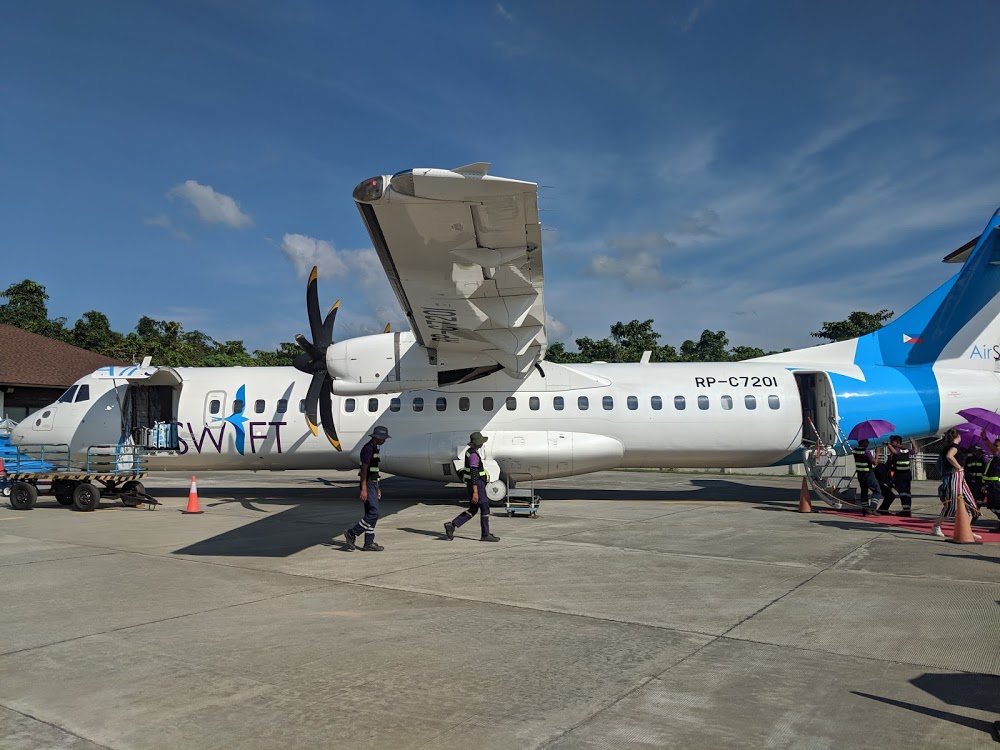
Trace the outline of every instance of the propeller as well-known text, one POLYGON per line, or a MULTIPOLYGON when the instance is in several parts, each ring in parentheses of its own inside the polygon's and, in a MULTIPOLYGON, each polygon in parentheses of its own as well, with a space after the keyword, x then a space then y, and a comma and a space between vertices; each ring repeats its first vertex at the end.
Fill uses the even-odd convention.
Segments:
POLYGON ((331 397, 332 380, 326 365, 326 351, 333 342, 332 333, 337 311, 340 305, 340 299, 334 304, 325 317, 321 319, 318 299, 317 276, 317 267, 314 266, 307 282, 306 302, 312 341, 307 340, 303 334, 296 334, 295 340, 303 352, 294 358, 293 365, 297 370, 313 376, 305 400, 305 413, 307 424, 314 435, 318 435, 318 425, 322 424, 327 439, 336 450, 342 450, 334 424, 331 397))

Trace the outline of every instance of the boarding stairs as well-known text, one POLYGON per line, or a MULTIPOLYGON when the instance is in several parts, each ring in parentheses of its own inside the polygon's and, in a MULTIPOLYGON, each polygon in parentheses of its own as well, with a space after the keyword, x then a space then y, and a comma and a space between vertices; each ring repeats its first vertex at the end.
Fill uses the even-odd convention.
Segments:
POLYGON ((854 489, 850 486, 855 473, 852 449, 846 436, 836 421, 832 419, 836 432, 836 441, 831 445, 825 441, 811 418, 807 416, 807 422, 815 437, 814 441, 803 440, 803 460, 808 484, 817 497, 836 509, 842 508, 843 503, 853 503, 855 499, 854 489))

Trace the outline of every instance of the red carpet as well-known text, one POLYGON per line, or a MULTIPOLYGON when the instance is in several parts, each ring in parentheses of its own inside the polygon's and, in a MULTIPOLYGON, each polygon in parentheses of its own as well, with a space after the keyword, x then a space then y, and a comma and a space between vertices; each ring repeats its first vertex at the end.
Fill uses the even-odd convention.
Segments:
MULTIPOLYGON (((821 508, 820 513, 849 518, 856 521, 863 521, 875 524, 898 527, 917 533, 930 535, 933 524, 933 519, 917 517, 900 517, 892 515, 882 514, 878 516, 863 516, 858 510, 834 510, 830 508, 821 508)), ((993 530, 996 526, 996 522, 992 514, 984 514, 989 526, 972 525, 972 532, 981 536, 984 543, 1000 543, 1000 533, 993 530)), ((941 525, 947 539, 951 539, 953 535, 953 524, 948 521, 941 525)))

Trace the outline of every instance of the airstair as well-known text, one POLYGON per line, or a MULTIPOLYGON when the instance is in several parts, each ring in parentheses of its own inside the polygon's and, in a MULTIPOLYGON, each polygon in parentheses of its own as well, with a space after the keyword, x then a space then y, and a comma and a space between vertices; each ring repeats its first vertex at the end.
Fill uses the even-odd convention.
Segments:
POLYGON ((845 503, 853 504, 855 500, 855 492, 851 485, 855 472, 852 449, 838 422, 830 420, 835 427, 836 438, 833 444, 824 441, 811 418, 807 417, 807 422, 815 437, 814 441, 803 440, 803 461, 809 485, 817 497, 837 510, 845 503))

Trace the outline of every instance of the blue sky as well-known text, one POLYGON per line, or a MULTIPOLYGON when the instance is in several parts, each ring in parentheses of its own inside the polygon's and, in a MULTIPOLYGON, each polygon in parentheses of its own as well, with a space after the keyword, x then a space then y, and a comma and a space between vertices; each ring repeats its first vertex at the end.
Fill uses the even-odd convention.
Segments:
POLYGON ((107 313, 115 329, 129 332, 142 315, 175 320, 220 340, 243 339, 249 349, 270 348, 306 329, 303 277, 315 259, 322 263, 321 306, 343 298, 335 338, 374 332, 403 320, 350 195, 362 178, 412 167, 453 167, 476 161, 493 162, 492 174, 540 183, 549 338, 575 350, 576 337, 605 338, 614 322, 652 319, 663 343, 677 345, 707 329, 727 331, 731 344, 779 349, 820 343, 808 333, 855 310, 905 310, 958 270, 939 259, 980 232, 1000 200, 1000 5, 995 0, 794 2, 670 0, 656 4, 580 2, 355 3, 182 0, 158 2, 50 0, 7 4, 0 30, 0 289, 28 277, 48 287, 50 314, 74 320, 92 308, 107 313))

